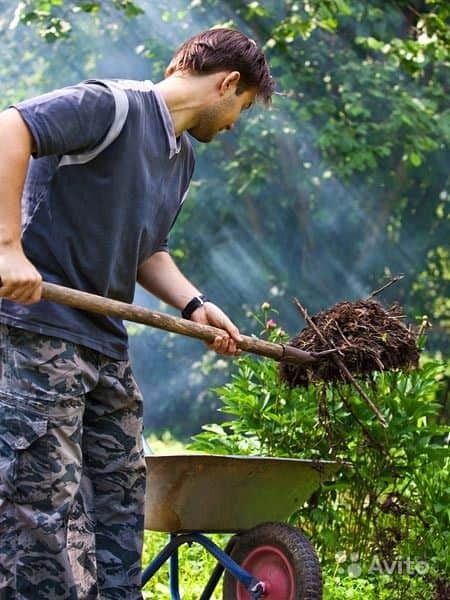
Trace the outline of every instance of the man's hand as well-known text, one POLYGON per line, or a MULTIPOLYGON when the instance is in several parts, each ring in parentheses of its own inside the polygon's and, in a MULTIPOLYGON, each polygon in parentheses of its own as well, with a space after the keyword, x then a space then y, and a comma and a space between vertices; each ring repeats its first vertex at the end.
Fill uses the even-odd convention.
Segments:
POLYGON ((0 248, 0 279, 1 283, 0 292, 0 297, 24 304, 30 304, 40 301, 42 290, 42 277, 29 260, 26 258, 20 245, 17 245, 12 247, 0 248))
POLYGON ((235 356, 240 354, 241 350, 237 348, 237 342, 241 340, 239 330, 219 307, 210 302, 206 302, 205 304, 195 310, 190 317, 192 321, 202 324, 210 325, 224 330, 224 335, 216 337, 213 343, 207 344, 209 348, 220 354, 231 355, 235 356))

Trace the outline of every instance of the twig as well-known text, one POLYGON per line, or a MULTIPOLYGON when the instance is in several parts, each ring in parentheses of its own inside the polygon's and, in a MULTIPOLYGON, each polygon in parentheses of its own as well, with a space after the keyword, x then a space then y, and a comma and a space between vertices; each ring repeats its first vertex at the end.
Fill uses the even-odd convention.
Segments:
POLYGON ((347 339, 339 325, 339 324, 335 319, 335 324, 341 336, 348 346, 349 347, 354 347, 354 345, 347 339))
POLYGON ((375 439, 367 428, 364 424, 355 413, 352 408, 345 395, 339 392, 339 396, 344 405, 357 423, 358 423, 362 430, 367 440, 372 443, 372 445, 380 452, 383 456, 385 453, 383 446, 375 439))
MULTIPOLYGON (((342 361, 336 354, 331 354, 331 357, 337 365, 347 380, 351 382, 365 402, 376 416, 379 422, 387 429, 388 426, 383 416, 379 410, 367 395, 342 361)), ((325 338, 322 333, 315 324, 297 298, 294 298, 294 302, 307 323, 316 333, 324 344, 328 346, 330 345, 325 338)))
POLYGON ((341 348, 334 348, 330 349, 321 351, 310 351, 310 355, 314 358, 320 359, 325 357, 336 352, 341 353, 341 348))
POLYGON ((366 299, 367 300, 368 300, 379 294, 386 289, 398 281, 404 278, 404 274, 398 274, 400 275, 393 276, 390 281, 380 288, 373 291, 366 299))

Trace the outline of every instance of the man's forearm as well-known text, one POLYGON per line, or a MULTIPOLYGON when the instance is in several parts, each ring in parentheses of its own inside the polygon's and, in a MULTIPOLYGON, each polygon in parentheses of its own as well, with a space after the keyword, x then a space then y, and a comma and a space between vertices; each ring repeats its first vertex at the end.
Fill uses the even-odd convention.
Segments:
POLYGON ((156 296, 168 304, 180 310, 184 308, 189 301, 195 296, 200 294, 199 290, 183 275, 171 257, 167 252, 157 252, 150 257, 147 261, 139 267, 137 281, 148 291, 156 296))
POLYGON ((20 246, 21 228, 21 197, 29 159, 32 149, 32 138, 25 124, 16 109, 9 109, 0 114, 0 241, 0 247, 20 246))
MULTIPOLYGON (((199 295, 199 290, 183 275, 167 252, 157 252, 138 269, 138 282, 148 291, 181 311, 193 297, 199 295)), ((221 354, 230 355, 236 355, 240 353, 237 344, 241 339, 239 330, 221 309, 213 303, 208 302, 194 310, 189 318, 196 323, 212 326, 223 330, 223 334, 218 334, 211 344, 207 344, 209 348, 221 354)))

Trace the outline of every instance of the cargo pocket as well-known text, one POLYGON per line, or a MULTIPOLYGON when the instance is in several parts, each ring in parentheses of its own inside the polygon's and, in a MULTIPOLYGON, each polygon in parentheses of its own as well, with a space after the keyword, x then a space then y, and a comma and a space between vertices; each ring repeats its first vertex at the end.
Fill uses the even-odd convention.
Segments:
POLYGON ((79 404, 80 399, 95 383, 91 365, 83 360, 76 345, 57 338, 50 337, 17 328, 9 327, 4 340, 4 382, 0 386, 0 391, 12 398, 15 402, 22 401, 39 411, 44 410, 53 410, 52 406, 57 402, 64 402, 63 408, 70 408, 71 399, 75 399, 75 405, 79 404))
POLYGON ((51 495, 52 481, 54 475, 51 471, 48 455, 46 438, 48 423, 46 416, 22 407, 14 407, 0 400, 0 497, 5 498, 13 502, 27 503, 43 500, 51 495))

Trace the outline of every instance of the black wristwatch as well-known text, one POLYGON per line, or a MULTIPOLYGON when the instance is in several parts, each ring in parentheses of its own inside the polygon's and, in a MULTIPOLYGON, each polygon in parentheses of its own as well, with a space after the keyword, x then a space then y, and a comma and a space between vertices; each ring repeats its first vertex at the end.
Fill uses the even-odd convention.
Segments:
POLYGON ((184 308, 181 313, 182 317, 189 320, 193 312, 198 308, 202 306, 210 300, 204 295, 199 295, 192 298, 184 308))

